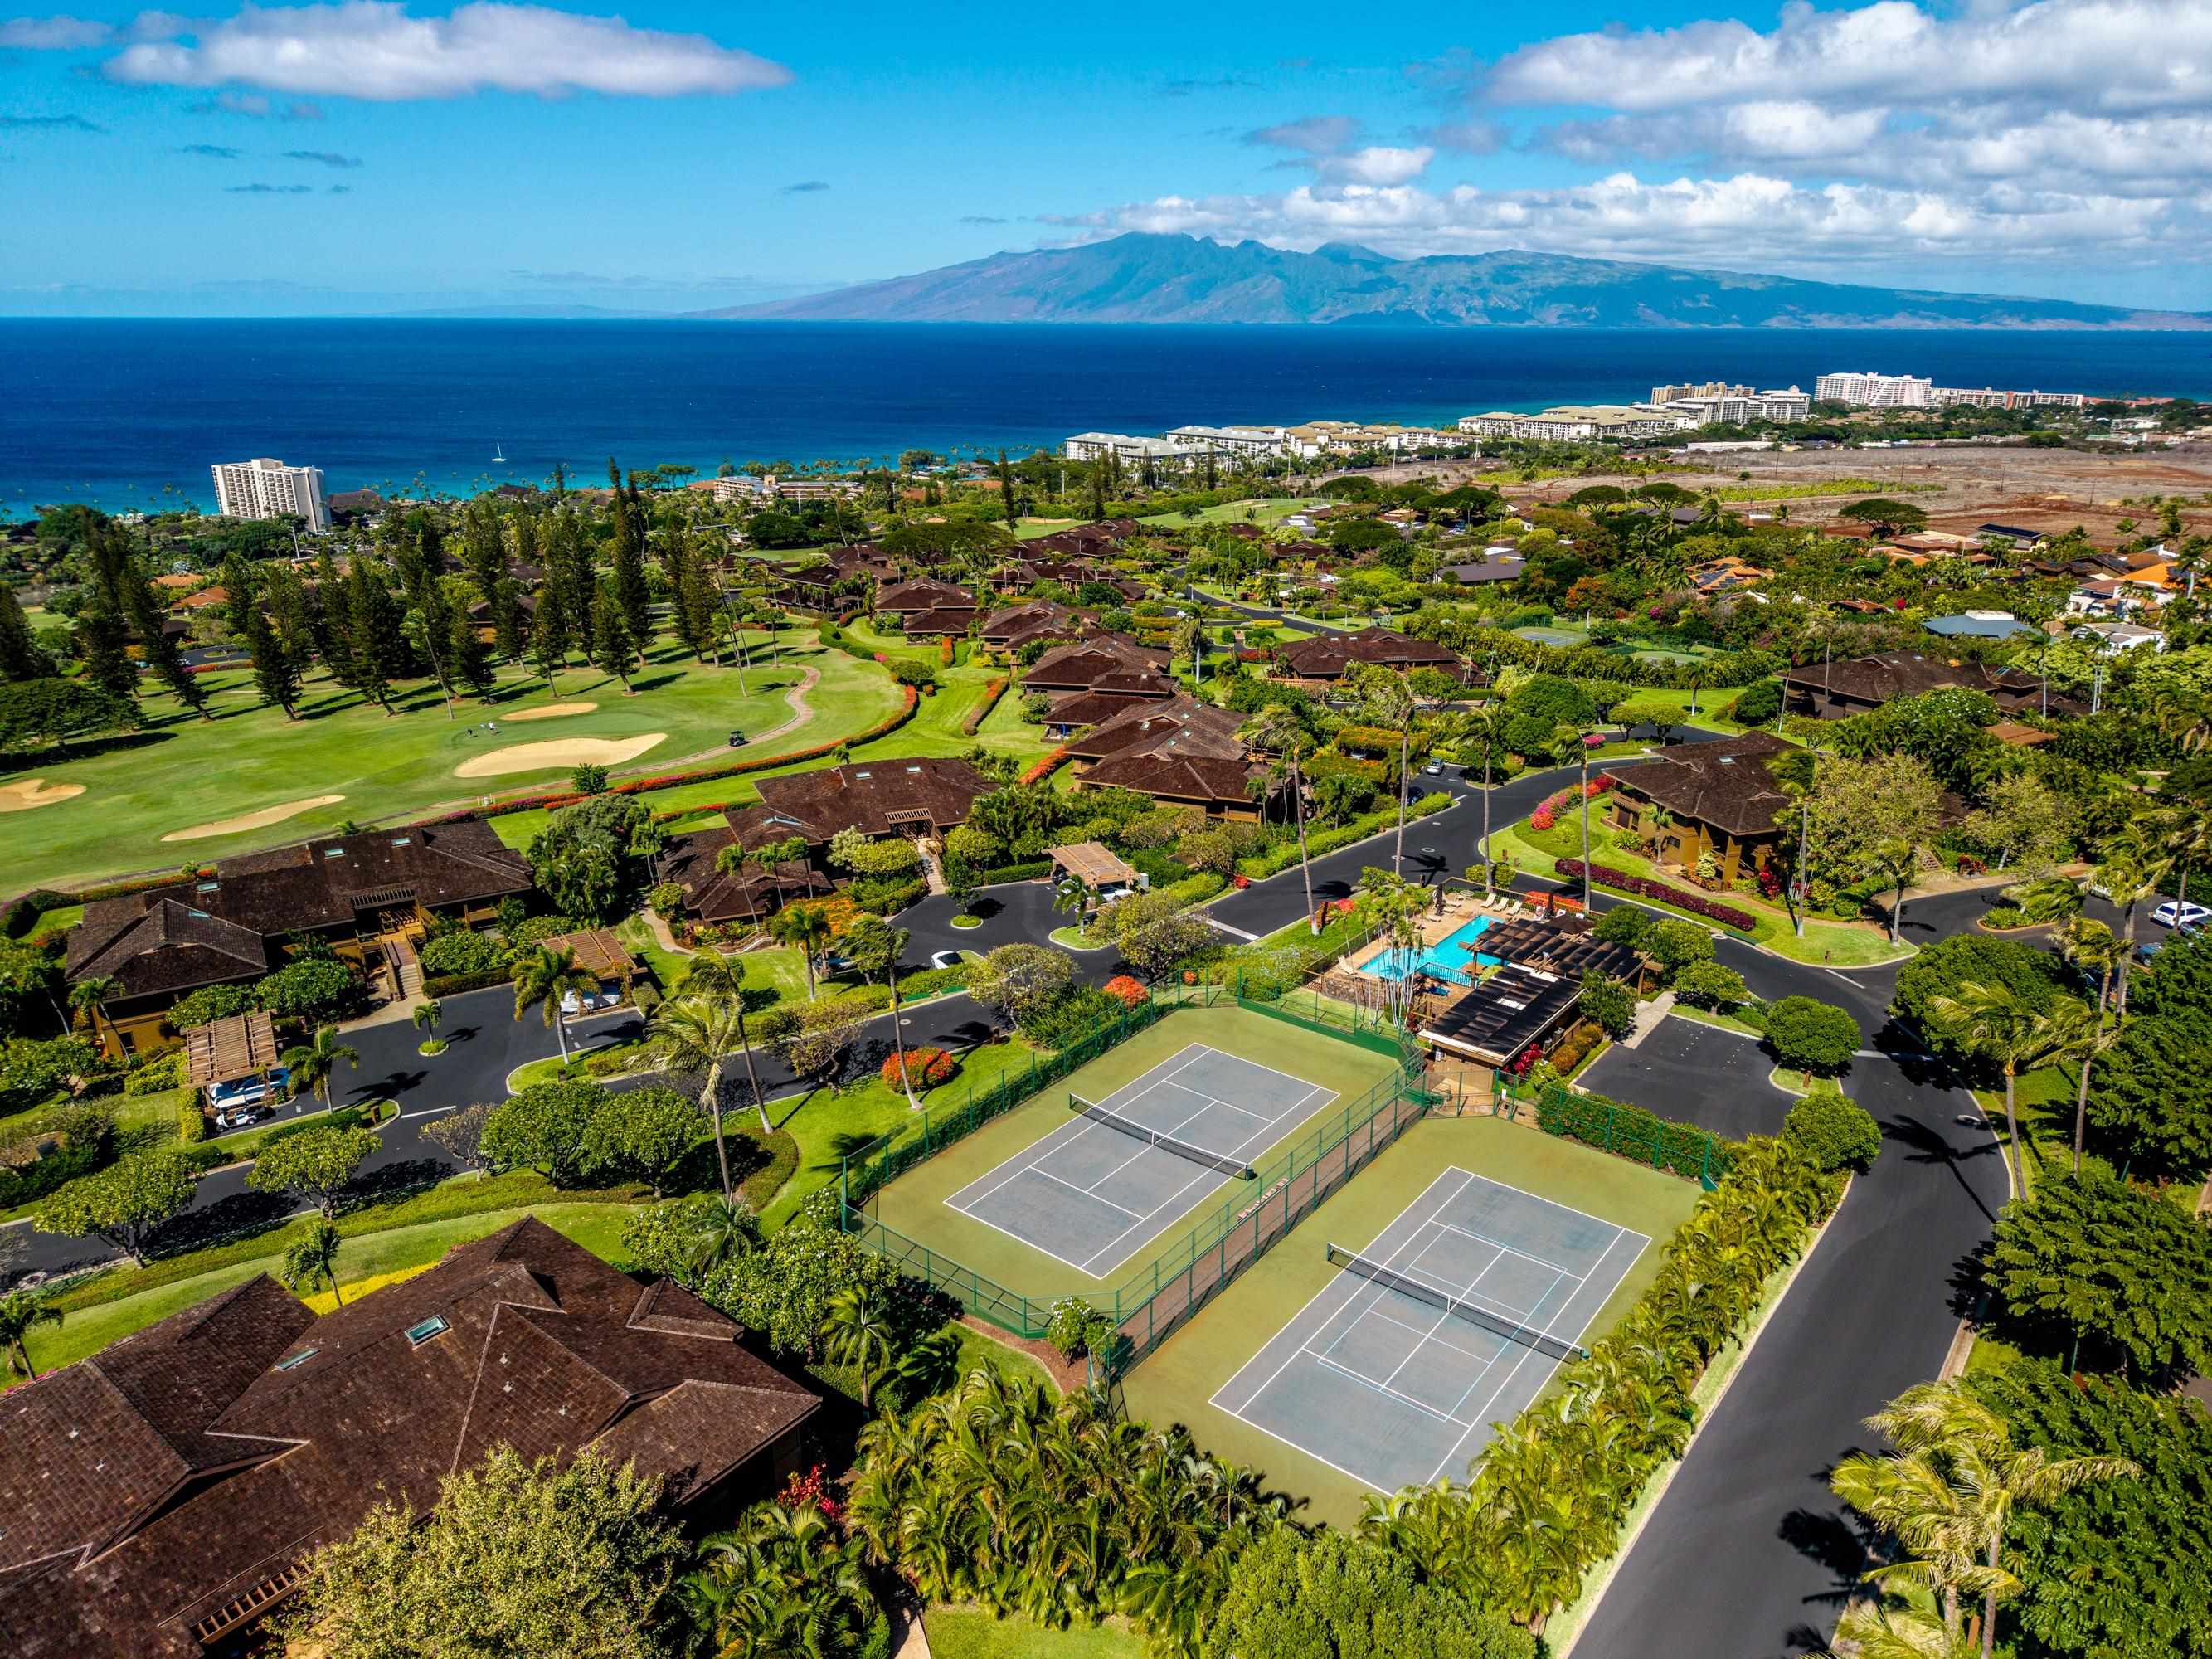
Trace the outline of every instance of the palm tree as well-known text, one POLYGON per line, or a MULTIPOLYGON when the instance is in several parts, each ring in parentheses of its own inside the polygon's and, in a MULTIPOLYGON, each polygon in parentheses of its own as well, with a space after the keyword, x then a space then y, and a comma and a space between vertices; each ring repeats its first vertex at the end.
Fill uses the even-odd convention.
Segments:
POLYGON ((2126 1014, 2129 973, 2136 946, 2136 911, 2142 901, 2156 891, 2169 866, 2142 820, 2130 824, 2107 843, 2092 885, 2100 887, 2123 914, 2122 951, 2118 964, 2116 1014, 2124 1023, 2126 1014))
POLYGON ((862 1411, 870 1410, 874 1378, 891 1364, 894 1330, 878 1292, 866 1284, 847 1287, 830 1298, 822 1328, 825 1354, 835 1363, 853 1366, 860 1377, 862 1411))
POLYGON ((734 1257, 750 1254, 762 1242, 759 1219, 744 1197, 710 1196, 699 1206, 687 1253, 690 1267, 703 1276, 734 1257))
POLYGON ((1579 805, 1581 826, 1582 901, 1585 912, 1590 908, 1592 892, 1589 861, 1589 744, 1583 732, 1577 726, 1564 725, 1556 728, 1553 736, 1554 758, 1559 765, 1576 764, 1579 769, 1579 805))
POLYGON ((1304 813, 1304 793, 1300 771, 1300 749, 1304 732, 1294 710, 1287 704, 1275 703, 1264 706, 1238 732, 1239 740, 1269 752, 1289 754, 1291 791, 1293 799, 1300 850, 1300 866, 1310 931, 1318 933, 1320 925, 1313 898, 1304 813))
MULTIPOLYGON (((721 1112, 720 1091, 724 1060, 734 1049, 745 1051, 749 1070, 751 1063, 744 1032, 742 994, 715 990, 700 984, 696 974, 685 990, 656 1006, 650 1019, 651 1041, 662 1064, 673 1073, 701 1075, 704 1079, 698 1097, 712 1121, 725 1201, 735 1199, 729 1171, 721 1112)), ((763 1133, 773 1133, 755 1077, 754 1094, 763 1133)))
POLYGON ((27 1338, 31 1330, 42 1324, 62 1325, 63 1314, 27 1290, 18 1289, 0 1300, 0 1346, 5 1348, 12 1374, 33 1381, 39 1376, 27 1352, 27 1338))
POLYGON ((580 995, 599 990, 599 978, 578 963, 573 947, 564 947, 557 954, 542 945, 516 965, 514 1018, 518 1021, 532 1005, 541 1006, 544 1023, 555 1030, 563 1067, 569 1060, 565 1038, 566 1018, 561 1005, 571 992, 580 995))
POLYGON ((1053 888, 1053 909, 1055 914, 1063 914, 1072 910, 1078 913, 1078 928, 1087 927, 1091 907, 1095 896, 1092 889, 1079 876, 1070 874, 1063 877, 1053 888))
POLYGON ((2073 1171, 2078 1177, 2083 1158, 2087 1100, 2094 1061, 2119 1041, 2120 1028, 2105 1023, 2101 1001, 2093 1006, 2069 999, 2055 1004, 2049 1012, 2052 1056, 2075 1063, 2078 1068, 2076 1107, 2073 1138, 2073 1171))
POLYGON ((120 985, 115 977, 105 975, 93 975, 78 980, 69 988, 68 999, 70 1006, 85 1015, 97 1040, 104 1049, 106 1040, 100 1027, 105 1002, 118 993, 120 985))
POLYGON ((2008 891, 2007 896, 2029 921, 2038 923, 2058 922, 2078 915, 2083 902, 2081 890, 2075 880, 2063 877, 2053 877, 2023 884, 2008 891))
POLYGON ((413 1008, 411 1018, 416 1028, 426 1033, 425 1040, 420 1046, 420 1052, 428 1055, 441 1053, 444 1046, 435 1034, 443 1012, 441 1003, 436 999, 426 999, 413 1008))
POLYGON ((337 1306, 344 1305, 335 1269, 342 1240, 337 1227, 326 1218, 316 1218, 304 1234, 285 1250, 278 1276, 294 1291, 328 1284, 337 1306))
MULTIPOLYGON (((2042 1447, 2015 1448, 2005 1420, 1953 1382, 1917 1385, 1866 1420, 1898 1445, 1900 1462, 1917 1460, 1948 1489, 1943 1537, 1955 1543, 1961 1531, 1972 1536, 1979 1562, 1971 1574, 1951 1569, 1948 1576, 1954 1589, 1983 1595, 1979 1648, 1983 1659, 1989 1659, 1994 1646, 1996 1605, 2001 1595, 2018 1589, 2018 1581, 2002 1566, 2003 1534, 2017 1505, 2046 1504, 2067 1492, 2094 1481, 2133 1477, 2141 1471, 2130 1460, 2116 1457, 2082 1457, 2053 1460, 2042 1447)), ((1932 1566, 1918 1571, 1902 1562, 1877 1572, 1927 1583, 1937 1577, 1932 1566)), ((1838 1467, 1838 1492, 1852 1501, 1840 1482, 1844 1468, 1867 1461, 1856 1453, 1838 1467)))
MULTIPOLYGON (((1961 1632, 1948 1627, 1919 1586, 1905 1587, 1905 1605, 1893 1607, 1880 1599, 1856 1600, 1848 1605, 1838 1621, 1834 1642, 1855 1659, 1976 1659, 1978 1646, 1961 1632)), ((1823 1659, 1839 1659, 1832 1649, 1823 1659)))
POLYGON ((2069 1033, 2054 1009, 2039 1009, 2009 986, 1963 982, 1955 995, 1936 995, 1929 1001, 1931 1012, 1948 1026, 1963 1046, 2000 1066, 2003 1076, 2008 1143, 2008 1152, 2015 1194, 2026 1194, 2027 1188, 2015 1103, 2015 1080, 2020 1071, 2031 1070, 2063 1050, 2069 1033))
POLYGON ((1917 842, 1905 836, 1881 841, 1868 855, 1868 864, 1886 887, 1893 892, 1889 936, 1892 945, 1901 944, 1901 928, 1907 893, 1920 868, 1922 848, 1917 842))
POLYGON ((2191 866, 2212 855, 2212 817, 2194 807, 2168 810, 2149 815, 2148 825, 2160 854, 2169 861, 2177 880, 2176 902, 2185 903, 2188 877, 2191 866))
POLYGON ((358 1050, 341 1042, 339 1030, 334 1024, 318 1027, 309 1042, 285 1050, 280 1061, 288 1073, 289 1087, 295 1097, 304 1090, 319 1094, 326 1110, 332 1105, 331 1088, 340 1060, 356 1069, 361 1060, 358 1050))
POLYGON ((1490 794, 1493 756, 1501 740, 1506 717, 1501 708, 1486 704, 1467 714, 1461 747, 1463 754, 1467 744, 1480 744, 1482 755, 1483 781, 1481 846, 1486 900, 1495 901, 1493 865, 1489 848, 1492 829, 1490 794))
POLYGON ((824 942, 831 936, 832 928, 819 906, 801 904, 785 908, 771 919, 768 931, 778 942, 800 949, 807 976, 810 1002, 817 998, 815 957, 824 942))

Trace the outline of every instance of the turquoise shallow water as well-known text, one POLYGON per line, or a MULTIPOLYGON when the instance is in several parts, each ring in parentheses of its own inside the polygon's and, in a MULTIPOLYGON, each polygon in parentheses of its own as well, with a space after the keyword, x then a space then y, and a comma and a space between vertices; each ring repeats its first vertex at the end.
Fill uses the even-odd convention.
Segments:
POLYGON ((1940 384, 2203 396, 2212 392, 2212 334, 2035 331, 1620 330, 990 325, 329 318, 272 320, 0 319, 9 396, 0 399, 0 513, 21 515, 34 503, 81 500, 118 509, 210 499, 210 462, 266 455, 324 468, 330 489, 423 482, 448 493, 546 477, 558 461, 586 483, 603 479, 611 454, 627 468, 732 461, 893 460, 907 447, 1025 452, 1091 428, 1151 434, 1181 423, 1336 418, 1448 422, 1468 412, 1645 398, 1655 383, 1713 379, 1809 388, 1822 371, 1871 368, 1933 375, 1940 384))

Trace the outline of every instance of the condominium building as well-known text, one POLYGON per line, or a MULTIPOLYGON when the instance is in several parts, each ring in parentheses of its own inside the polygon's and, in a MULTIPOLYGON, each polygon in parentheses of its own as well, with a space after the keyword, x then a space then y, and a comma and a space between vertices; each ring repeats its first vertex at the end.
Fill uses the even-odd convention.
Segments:
POLYGON ((1208 451, 1205 448, 1179 444, 1163 438, 1096 432, 1076 434, 1065 441, 1063 449, 1066 459, 1085 462, 1115 459, 1127 467, 1139 467, 1147 461, 1156 465, 1183 469, 1197 464, 1208 451))
POLYGON ((1501 436, 1531 441, 1572 441, 1595 439, 1633 440, 1656 436, 1695 427, 1701 422, 1691 415, 1648 405, 1568 405, 1548 409, 1532 415, 1502 412, 1462 417, 1458 423, 1460 431, 1480 436, 1501 436))
POLYGON ((291 466, 272 458, 258 458, 243 463, 214 464, 212 471, 219 514, 222 516, 259 520, 298 519, 312 531, 328 531, 331 520, 324 491, 324 474, 319 468, 291 466))
POLYGON ((1723 398, 1744 398, 1753 396, 1753 387, 1717 381, 1654 386, 1649 401, 1656 405, 1691 399, 1723 398))
POLYGON ((1694 417, 1694 424, 1738 424, 1757 420, 1780 422, 1802 420, 1809 411, 1810 397, 1794 386, 1784 391, 1751 392, 1748 388, 1738 388, 1725 395, 1696 396, 1653 400, 1656 406, 1694 417))
POLYGON ((1209 450, 1217 453, 1263 458, 1282 453, 1283 428, 1277 427, 1187 425, 1169 430, 1164 436, 1169 443, 1202 453, 1209 450))
POLYGON ((1934 387, 1931 398, 1936 407, 1969 406, 2007 410, 2043 407, 2083 408, 2087 401, 2084 394, 2015 391, 1989 388, 1934 387))
POLYGON ((1814 397, 1815 401, 1835 401, 1858 407, 1880 408, 1926 408, 1933 405, 1933 383, 1929 378, 1863 372, 1826 374, 1817 378, 1814 397))
POLYGON ((741 474, 707 480, 705 485, 717 502, 749 501, 755 502, 850 500, 859 495, 861 485, 856 481, 839 479, 796 479, 769 475, 757 477, 741 474))

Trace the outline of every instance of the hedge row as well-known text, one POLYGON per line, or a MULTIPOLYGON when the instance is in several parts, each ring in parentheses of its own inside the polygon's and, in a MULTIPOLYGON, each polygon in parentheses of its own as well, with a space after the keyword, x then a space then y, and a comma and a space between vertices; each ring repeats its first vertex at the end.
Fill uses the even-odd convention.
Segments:
POLYGON ((438 999, 513 982, 513 966, 509 965, 481 969, 472 972, 425 977, 423 984, 424 994, 428 998, 438 999))
POLYGON ((988 684, 983 699, 963 722, 962 732, 964 736, 974 737, 979 730, 981 724, 993 710, 1009 684, 1007 678, 1001 676, 992 678, 988 684))
POLYGON ((987 886, 1042 878, 1049 875, 1053 866, 1049 858, 1015 863, 975 872, 975 885, 987 886))
MULTIPOLYGON (((606 793, 633 794, 775 769, 833 754, 842 746, 868 743, 889 734, 912 718, 920 700, 915 687, 904 686, 901 708, 866 732, 779 755, 750 757, 674 773, 653 775, 614 785, 606 793)), ((580 794, 566 792, 516 798, 416 822, 433 825, 478 817, 488 818, 521 811, 558 809, 586 798, 580 794)))
MULTIPOLYGON (((1592 882, 1625 892, 1656 899, 1744 933, 1755 933, 1759 919, 1752 914, 1717 902, 1703 894, 1596 864, 1588 866, 1592 882)), ((1582 860, 1569 858, 1556 861, 1560 876, 1575 879, 1584 872, 1582 860)))
POLYGON ((1702 1128, 1667 1120, 1640 1106, 1593 1094, 1575 1092, 1560 1084, 1546 1090, 1537 1103, 1536 1123, 1541 1129, 1627 1158, 1692 1179, 1709 1174, 1717 1177, 1725 1170, 1725 1155, 1715 1137, 1702 1128), (1720 1167, 1708 1168, 1709 1151, 1720 1167))

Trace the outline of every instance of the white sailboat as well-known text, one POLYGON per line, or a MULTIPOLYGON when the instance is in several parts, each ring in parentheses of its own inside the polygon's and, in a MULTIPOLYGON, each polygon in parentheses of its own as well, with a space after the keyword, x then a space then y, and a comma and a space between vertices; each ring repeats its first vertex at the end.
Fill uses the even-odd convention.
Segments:
POLYGON ((495 440, 495 451, 493 461, 496 464, 504 464, 507 459, 503 453, 503 444, 499 441, 495 440))

